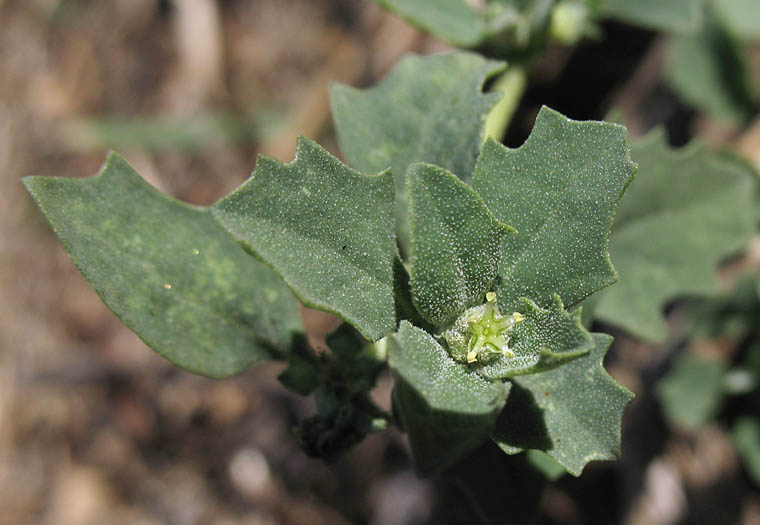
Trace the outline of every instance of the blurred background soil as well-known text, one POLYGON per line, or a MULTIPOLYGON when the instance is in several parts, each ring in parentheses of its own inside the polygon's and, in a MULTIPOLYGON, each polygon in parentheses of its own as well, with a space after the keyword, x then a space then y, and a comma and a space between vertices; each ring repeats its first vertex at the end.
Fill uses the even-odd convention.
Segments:
MULTIPOLYGON (((262 365, 234 378, 217 382, 185 373, 152 353, 108 311, 75 268, 18 180, 25 175, 89 176, 96 173, 108 148, 118 149, 149 182, 168 194, 194 204, 210 204, 248 178, 259 152, 290 161, 298 134, 313 137, 337 154, 330 123, 327 87, 332 80, 365 87, 380 78, 405 51, 434 52, 446 47, 362 0, 0 0, 0 465, 0 524, 170 523, 175 524, 378 524, 469 523, 470 512, 460 492, 444 483, 417 480, 411 470, 403 437, 393 432, 370 437, 335 464, 327 466, 300 453, 290 428, 311 410, 310 403, 284 390, 275 379, 282 365, 262 365)), ((740 473, 724 432, 716 427, 699 436, 670 436, 649 391, 666 351, 622 340, 608 363, 618 379, 639 394, 625 421, 622 461, 591 466, 580 480, 564 478, 544 495, 542 523, 760 523, 760 499, 740 473)), ((612 105, 620 107, 635 134, 657 123, 667 124, 674 143, 683 143, 697 131, 716 144, 739 144, 748 151, 760 151, 758 139, 703 122, 658 83, 663 44, 655 34, 608 24, 606 41, 583 44, 578 51, 551 49, 534 72, 533 81, 506 140, 512 146, 524 140, 542 103, 575 118, 601 118, 612 105)), ((379 389, 387 404, 386 380, 379 389)))

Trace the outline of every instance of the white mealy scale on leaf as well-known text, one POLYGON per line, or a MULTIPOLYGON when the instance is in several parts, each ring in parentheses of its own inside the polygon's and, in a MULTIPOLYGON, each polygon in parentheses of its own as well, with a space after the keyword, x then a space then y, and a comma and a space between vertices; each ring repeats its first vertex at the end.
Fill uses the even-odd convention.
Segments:
POLYGON ((448 345, 451 356, 456 360, 469 363, 482 362, 488 362, 500 356, 508 358, 514 357, 514 353, 509 347, 509 337, 511 329, 517 324, 523 321, 524 317, 521 313, 515 312, 510 316, 503 316, 499 311, 496 294, 489 291, 486 295, 486 303, 466 310, 448 330, 444 331, 441 335, 448 345))

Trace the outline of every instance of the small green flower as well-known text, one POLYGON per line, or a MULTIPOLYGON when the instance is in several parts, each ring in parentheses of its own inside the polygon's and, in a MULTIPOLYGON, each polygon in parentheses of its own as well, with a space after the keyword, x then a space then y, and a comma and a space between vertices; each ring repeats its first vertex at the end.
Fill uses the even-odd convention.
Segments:
POLYGON ((524 317, 521 313, 515 312, 510 316, 502 316, 499 310, 496 294, 489 291, 486 295, 486 303, 466 310, 454 324, 451 328, 442 333, 441 337, 446 341, 451 355, 456 361, 471 363, 479 362, 487 363, 501 356, 508 358, 514 357, 514 353, 509 347, 509 337, 511 329, 517 324, 523 321, 524 317))

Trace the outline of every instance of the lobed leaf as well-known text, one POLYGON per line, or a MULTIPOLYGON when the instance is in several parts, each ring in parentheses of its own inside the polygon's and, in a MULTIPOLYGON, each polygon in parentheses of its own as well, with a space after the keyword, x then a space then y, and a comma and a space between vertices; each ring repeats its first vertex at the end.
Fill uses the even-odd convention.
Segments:
POLYGON ((497 219, 516 228, 519 234, 504 237, 499 272, 501 280, 496 289, 503 311, 519 309, 521 297, 529 297, 542 307, 551 306, 557 293, 568 308, 572 308, 586 297, 616 281, 617 276, 609 260, 607 245, 616 204, 636 171, 630 159, 626 130, 623 126, 599 122, 575 122, 544 106, 538 115, 533 132, 521 148, 511 150, 491 140, 487 140, 475 169, 473 186, 497 219))
POLYGON ((214 377, 223 377, 240 372, 255 362, 288 353, 293 334, 302 331, 296 300, 276 274, 249 256, 215 222, 208 209, 189 206, 163 195, 151 187, 118 155, 110 154, 98 176, 84 179, 44 177, 27 177, 24 182, 78 268, 110 309, 151 348, 172 362, 193 372, 214 377))
POLYGON ((401 190, 405 184, 404 175, 409 165, 415 162, 427 162, 450 171, 465 181, 470 179, 476 160, 484 139, 485 120, 489 111, 498 101, 500 94, 483 92, 483 84, 506 67, 503 62, 487 60, 476 54, 464 52, 452 52, 423 57, 415 55, 405 56, 384 80, 372 88, 361 90, 338 84, 331 87, 331 105, 340 147, 350 165, 365 173, 375 173, 391 166, 401 190))
POLYGON ((543 309, 528 299, 522 298, 522 306, 518 311, 524 315, 524 320, 515 326, 510 335, 510 349, 515 353, 514 357, 500 357, 495 361, 477 367, 479 373, 489 380, 502 379, 521 375, 545 372, 587 353, 594 348, 595 343, 591 335, 581 324, 580 311, 570 314, 565 310, 558 295, 548 309, 543 309))
POLYGON ((593 460, 616 460, 620 455, 621 425, 622 413, 633 397, 632 393, 615 382, 604 370, 602 362, 613 338, 605 334, 593 334, 596 346, 591 352, 551 371, 518 377, 511 380, 513 384, 508 401, 496 424, 491 438, 509 455, 532 449, 544 451, 562 465, 573 475, 579 476, 587 463, 593 460))
POLYGON ((287 165, 262 155, 253 176, 240 187, 214 205, 212 211, 218 222, 248 249, 277 271, 306 306, 334 313, 353 325, 367 338, 374 341, 396 329, 393 267, 396 254, 393 212, 393 180, 390 171, 374 176, 362 175, 349 168, 312 141, 302 138, 298 142, 295 160, 287 165))
POLYGON ((452 465, 483 443, 504 404, 508 390, 501 382, 487 381, 464 364, 455 362, 431 335, 403 320, 398 333, 388 338, 388 359, 395 379, 394 402, 403 426, 409 436, 415 467, 420 475, 431 475, 452 465))
POLYGON ((360 90, 341 85, 334 85, 331 90, 331 103, 338 141, 348 163, 363 173, 375 173, 390 167, 396 178, 397 215, 399 238, 405 257, 408 243, 407 202, 405 173, 411 163, 424 162, 436 165, 453 173, 465 181, 469 180, 484 138, 486 117, 499 98, 499 94, 481 92, 486 80, 501 71, 506 65, 469 53, 455 52, 424 57, 410 55, 402 59, 385 79, 372 89, 360 90))
POLYGON ((490 290, 497 275, 501 241, 511 228, 495 220, 478 195, 467 185, 445 170, 433 165, 417 163, 411 165, 407 173, 407 187, 411 230, 410 257, 410 284, 414 304, 425 319, 435 326, 448 326, 467 308, 483 303, 486 292, 490 290))
POLYGON ((610 242, 612 258, 621 277, 620 283, 597 296, 594 311, 595 318, 622 328, 642 339, 661 341, 667 337, 667 328, 662 317, 663 308, 668 301, 680 296, 699 294, 714 294, 718 292, 715 270, 719 262, 747 245, 753 233, 753 183, 751 170, 740 164, 713 156, 702 147, 695 146, 679 151, 668 148, 663 131, 656 131, 636 142, 633 147, 633 157, 640 165, 639 174, 620 204, 610 242))

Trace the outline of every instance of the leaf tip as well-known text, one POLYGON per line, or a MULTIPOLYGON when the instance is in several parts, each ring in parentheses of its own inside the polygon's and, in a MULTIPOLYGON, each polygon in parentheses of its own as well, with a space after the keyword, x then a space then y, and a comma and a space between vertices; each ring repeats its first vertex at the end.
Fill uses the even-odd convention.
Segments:
POLYGON ((294 159, 293 161, 294 163, 298 161, 301 154, 307 154, 313 151, 322 149, 317 143, 310 139, 300 134, 297 138, 296 150, 294 159))

